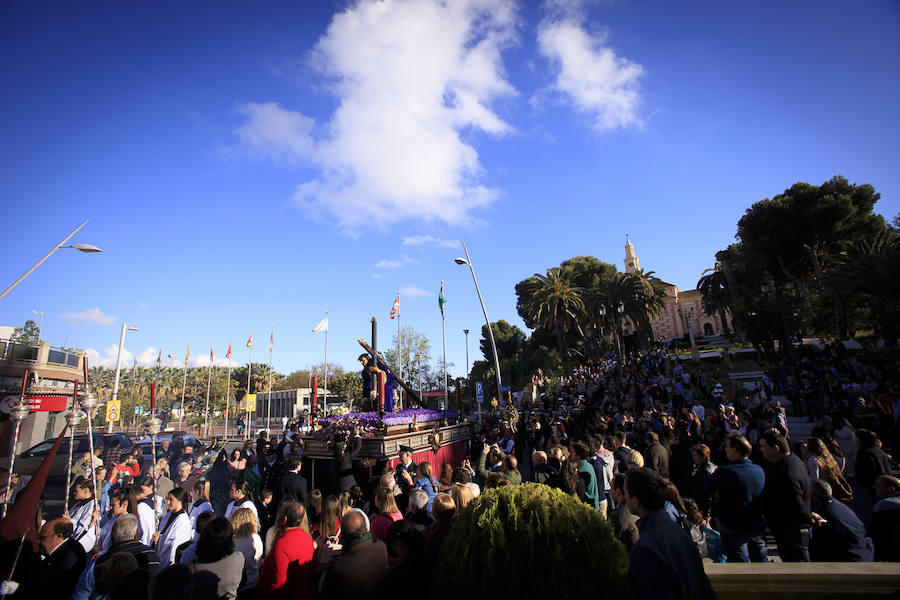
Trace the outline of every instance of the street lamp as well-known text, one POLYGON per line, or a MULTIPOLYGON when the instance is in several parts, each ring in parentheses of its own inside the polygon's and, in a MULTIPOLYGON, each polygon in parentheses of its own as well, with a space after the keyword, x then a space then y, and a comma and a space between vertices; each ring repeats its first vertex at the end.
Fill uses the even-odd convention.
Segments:
POLYGON ((89 222, 86 221, 65 238, 51 249, 48 253, 29 269, 0 294, 0 300, 20 283, 57 250, 61 248, 73 248, 82 252, 89 253, 103 252, 100 248, 89 244, 83 244, 63 245, 77 233, 82 228, 89 222))
MULTIPOLYGON (((113 391, 111 401, 115 402, 118 398, 118 389, 120 377, 120 365, 126 331, 140 331, 140 329, 136 327, 128 327, 126 323, 123 322, 120 337, 120 342, 118 350, 117 357, 113 391)), ((112 432, 112 421, 110 421, 108 425, 108 432, 112 432)))
POLYGON ((501 376, 497 351, 493 333, 480 290, 474 270, 464 241, 462 241, 466 258, 457 257, 454 262, 459 265, 467 265, 470 269, 477 294, 479 298, 485 319, 492 349, 496 376, 497 394, 498 402, 502 402, 502 397, 501 376))
POLYGON ((466 401, 467 407, 470 403, 470 386, 469 382, 470 378, 469 369, 469 357, 468 350, 469 352, 468 341, 469 329, 464 329, 463 332, 465 336, 466 344, 466 401))

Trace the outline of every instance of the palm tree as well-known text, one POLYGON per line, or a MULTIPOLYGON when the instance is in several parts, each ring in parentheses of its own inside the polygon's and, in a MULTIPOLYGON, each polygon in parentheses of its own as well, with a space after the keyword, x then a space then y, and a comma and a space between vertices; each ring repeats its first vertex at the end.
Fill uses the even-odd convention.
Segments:
POLYGON ((584 335, 580 322, 584 314, 585 304, 581 296, 582 290, 572 284, 564 270, 559 267, 548 269, 546 275, 535 274, 536 279, 530 289, 530 295, 526 302, 525 309, 533 321, 546 330, 555 332, 560 354, 567 369, 569 350, 565 335, 574 328, 580 335, 584 335))
POLYGON ((898 331, 897 320, 900 315, 900 248, 900 236, 886 228, 873 237, 862 239, 845 245, 843 251, 834 258, 838 266, 830 275, 830 282, 835 288, 848 295, 861 294, 871 299, 873 317, 885 339, 885 344, 893 346, 897 343, 898 331))
POLYGON ((728 333, 727 320, 727 313, 732 311, 731 300, 724 271, 717 262, 714 268, 704 270, 697 284, 697 288, 700 292, 703 310, 708 314, 719 314, 723 332, 728 333))

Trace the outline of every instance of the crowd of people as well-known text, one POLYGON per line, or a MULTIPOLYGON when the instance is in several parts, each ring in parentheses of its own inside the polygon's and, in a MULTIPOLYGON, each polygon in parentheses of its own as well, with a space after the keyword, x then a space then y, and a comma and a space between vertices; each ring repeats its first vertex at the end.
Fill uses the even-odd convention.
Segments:
POLYGON ((802 353, 795 367, 780 366, 748 392, 721 383, 658 352, 643 353, 625 361, 592 360, 571 371, 548 391, 519 405, 519 423, 504 422, 504 410, 475 425, 469 455, 459 464, 414 461, 414 448, 401 445, 398 460, 370 479, 355 464, 361 440, 356 433, 335 445, 330 478, 313 490, 303 472, 303 443, 291 423, 270 440, 265 433, 230 452, 217 451, 210 469, 179 441, 161 444, 152 460, 111 446, 77 459, 68 514, 42 525, 40 544, 46 559, 5 587, 17 597, 90 599, 343 598, 429 589, 440 550, 459 513, 486 489, 532 483, 556 487, 579 499, 609 522, 630 555, 629 588, 631 598, 665 597, 666 585, 674 598, 715 598, 701 561, 768 562, 767 536, 772 535, 780 561, 900 561, 900 483, 880 440, 896 441, 899 412, 895 364, 875 370, 833 347, 802 353), (792 409, 817 421, 810 439, 792 444, 781 395, 792 409), (856 513, 859 504, 870 506, 872 515, 856 513), (97 480, 99 506, 95 508, 93 479, 97 480))

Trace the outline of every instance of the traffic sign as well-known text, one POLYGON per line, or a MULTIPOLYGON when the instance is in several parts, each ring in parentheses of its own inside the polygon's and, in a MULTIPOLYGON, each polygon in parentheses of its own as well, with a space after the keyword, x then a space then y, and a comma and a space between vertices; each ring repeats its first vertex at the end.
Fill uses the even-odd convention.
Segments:
POLYGON ((135 415, 140 416, 143 412, 143 407, 141 406, 136 406, 134 410, 135 411, 135 415))
POLYGON ((120 417, 121 405, 121 401, 117 400, 113 402, 112 400, 107 402, 106 409, 106 422, 113 422, 118 421, 120 417))
POLYGON ((246 405, 245 412, 255 412, 256 408, 256 400, 257 394, 247 394, 246 399, 246 405))
POLYGON ((475 386, 476 388, 476 399, 478 404, 484 404, 484 397, 483 382, 476 382, 475 386))

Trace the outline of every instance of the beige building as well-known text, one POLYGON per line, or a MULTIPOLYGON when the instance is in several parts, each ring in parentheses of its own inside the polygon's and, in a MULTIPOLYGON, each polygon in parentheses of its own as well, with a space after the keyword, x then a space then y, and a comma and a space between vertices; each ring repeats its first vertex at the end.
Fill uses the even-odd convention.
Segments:
MULTIPOLYGON (((680 291, 675 285, 662 281, 665 291, 664 312, 660 319, 652 324, 654 338, 658 339, 682 337, 690 331, 696 336, 717 334, 722 332, 721 320, 719 315, 710 315, 704 312, 699 290, 680 291)), ((631 273, 640 270, 639 261, 632 244, 626 235, 625 256, 624 261, 626 273, 631 273)), ((731 317, 727 314, 726 321, 728 328, 732 330, 731 317)))

